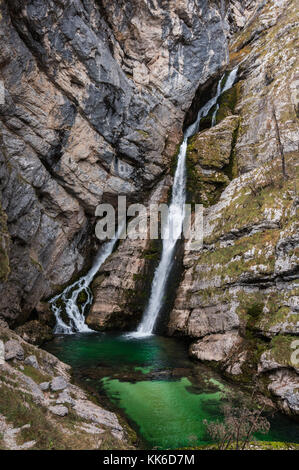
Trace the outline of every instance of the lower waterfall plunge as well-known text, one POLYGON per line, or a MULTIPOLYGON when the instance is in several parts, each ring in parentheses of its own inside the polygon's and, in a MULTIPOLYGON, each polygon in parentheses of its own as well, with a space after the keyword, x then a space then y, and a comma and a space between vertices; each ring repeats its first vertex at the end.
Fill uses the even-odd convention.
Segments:
MULTIPOLYGON (((168 236, 163 239, 162 253, 160 262, 155 272, 152 284, 150 297, 141 322, 137 330, 129 335, 135 337, 144 337, 152 335, 162 306, 168 279, 173 265, 176 244, 181 236, 185 214, 186 184, 186 156, 188 139, 198 132, 201 119, 209 114, 212 108, 216 105, 212 118, 212 126, 216 125, 216 117, 219 106, 217 102, 222 93, 232 87, 237 77, 238 66, 229 73, 223 89, 222 86, 224 75, 219 80, 216 94, 199 110, 196 120, 185 130, 183 141, 180 147, 173 185, 171 203, 169 208, 167 225, 168 229, 168 236)), ((93 332, 85 323, 85 314, 93 299, 90 285, 95 275, 108 257, 113 251, 122 228, 119 228, 118 232, 114 238, 102 246, 99 252, 94 264, 88 273, 77 281, 69 286, 61 293, 51 299, 50 304, 56 319, 55 333, 71 334, 77 332, 93 332), (78 298, 82 292, 85 296, 85 300, 78 306, 78 298), (68 317, 69 325, 63 319, 63 312, 68 317)))
POLYGON ((77 281, 69 286, 61 293, 52 298, 50 302, 51 307, 56 319, 56 323, 54 331, 56 333, 70 334, 77 332, 93 332, 85 323, 85 314, 88 307, 92 303, 93 297, 90 287, 89 287, 95 275, 106 260, 110 255, 112 253, 123 227, 121 225, 115 237, 101 247, 94 263, 92 267, 85 276, 82 277, 77 281), (69 321, 69 325, 66 324, 62 317, 62 307, 61 302, 65 307, 65 313, 67 316, 69 321), (81 293, 85 293, 86 299, 79 307, 78 302, 78 298, 81 293))

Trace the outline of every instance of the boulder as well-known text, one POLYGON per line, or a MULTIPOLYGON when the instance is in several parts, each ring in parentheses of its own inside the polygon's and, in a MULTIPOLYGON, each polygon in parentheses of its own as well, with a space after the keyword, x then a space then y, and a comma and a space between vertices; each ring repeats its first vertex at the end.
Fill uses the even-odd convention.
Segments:
POLYGON ((44 397, 42 392, 38 384, 30 377, 29 377, 23 373, 20 373, 19 377, 21 381, 26 388, 28 391, 29 389, 31 396, 32 394, 33 400, 37 403, 42 403, 44 399, 44 397))
POLYGON ((225 310, 225 306, 221 309, 218 308, 218 306, 210 306, 202 308, 193 310, 188 320, 188 335, 192 337, 203 337, 209 334, 216 333, 223 333, 227 331, 233 330, 239 326, 239 318, 237 314, 232 310, 228 309, 225 310))
POLYGON ((299 416, 299 375, 295 372, 291 370, 284 368, 286 369, 281 369, 274 372, 270 375, 270 384, 268 385, 268 389, 271 393, 277 399, 279 407, 288 415, 294 415, 299 416))
POLYGON ((236 348, 241 344, 242 340, 237 331, 233 331, 222 334, 211 334, 191 345, 190 350, 190 355, 195 358, 202 361, 224 361, 228 359, 235 348, 236 348))
POLYGON ((115 414, 100 407, 87 400, 76 400, 74 410, 80 417, 84 419, 100 425, 106 426, 110 428, 113 435, 121 440, 123 437, 123 430, 119 423, 117 418, 115 414))
POLYGON ((50 383, 51 382, 43 382, 39 384, 40 389, 43 391, 47 391, 49 389, 50 383))
POLYGON ((4 320, 0 318, 0 328, 9 328, 9 327, 8 323, 4 320))
POLYGON ((272 370, 283 368, 283 365, 279 363, 275 360, 273 358, 271 355, 271 351, 266 351, 260 356, 260 361, 258 365, 258 374, 263 373, 272 370))
POLYGON ((73 406, 75 405, 75 401, 70 395, 68 392, 69 391, 63 390, 59 395, 57 400, 56 401, 57 404, 62 404, 67 403, 73 406))
POLYGON ((39 369, 39 365, 37 360, 36 357, 37 356, 31 355, 27 357, 26 358, 24 362, 27 365, 29 365, 37 369, 39 369))
POLYGON ((58 376, 53 379, 50 384, 51 390, 54 391, 54 392, 63 390, 68 387, 68 383, 63 376, 58 376))
POLYGON ((58 405, 56 406, 50 406, 49 409, 50 412, 58 416, 64 417, 65 416, 68 414, 68 408, 64 406, 58 405))
POLYGON ((13 359, 24 360, 24 350, 20 344, 17 340, 12 339, 12 340, 7 341, 5 344, 5 360, 11 360, 13 359))

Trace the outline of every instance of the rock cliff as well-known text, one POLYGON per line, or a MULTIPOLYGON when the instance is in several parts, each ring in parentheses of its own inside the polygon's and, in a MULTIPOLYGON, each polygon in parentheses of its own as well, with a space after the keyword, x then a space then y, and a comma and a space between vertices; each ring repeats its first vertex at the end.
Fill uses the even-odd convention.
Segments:
POLYGON ((70 375, 70 367, 65 364, 52 355, 27 343, 5 325, 3 320, 0 325, 0 345, 4 352, 5 362, 1 356, 0 372, 0 449, 13 450, 90 449, 133 449, 128 433, 129 429, 122 426, 115 414, 96 405, 82 389, 72 383, 70 375))
POLYGON ((259 388, 289 414, 299 414, 299 388, 298 365, 291 360, 296 338, 299 334, 298 309, 299 288, 298 253, 298 94, 298 78, 294 55, 298 33, 295 1, 273 2, 269 1, 262 4, 245 29, 233 36, 230 43, 230 68, 239 63, 239 80, 233 88, 222 95, 217 116, 217 125, 211 129, 202 131, 191 140, 188 150, 189 191, 193 201, 203 203, 206 208, 204 218, 204 243, 201 253, 190 250, 186 242, 184 262, 185 271, 169 321, 168 333, 192 337, 190 354, 197 359, 219 365, 225 373, 243 383, 256 382, 259 388))

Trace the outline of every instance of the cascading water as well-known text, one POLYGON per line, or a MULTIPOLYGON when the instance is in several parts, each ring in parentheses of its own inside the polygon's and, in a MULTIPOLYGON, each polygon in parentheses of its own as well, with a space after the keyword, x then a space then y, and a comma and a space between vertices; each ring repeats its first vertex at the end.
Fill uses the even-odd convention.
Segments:
POLYGON ((216 123, 216 121, 217 113, 219 109, 218 98, 226 91, 232 87, 236 79, 238 70, 238 66, 236 68, 232 70, 227 79, 223 88, 223 90, 221 87, 224 76, 222 76, 222 77, 218 83, 216 96, 215 99, 216 107, 214 112, 212 118, 211 126, 214 127, 216 123))
POLYGON ((87 309, 91 304, 93 299, 92 293, 90 287, 89 287, 95 275, 108 257, 112 252, 119 237, 122 228, 121 226, 115 237, 106 243, 101 247, 94 263, 92 267, 85 276, 82 277, 77 281, 69 286, 61 293, 52 298, 50 302, 51 307, 56 319, 56 323, 54 333, 71 334, 77 332, 93 332, 85 323, 85 316, 87 309), (69 324, 64 321, 62 317, 64 312, 68 320, 69 324), (80 301, 80 296, 84 297, 81 303, 80 301))
POLYGON ((211 127, 214 127, 216 123, 216 121, 217 113, 219 109, 219 105, 217 101, 221 94, 221 87, 222 81, 224 77, 225 76, 222 76, 218 83, 217 88, 216 97, 216 104, 215 111, 214 111, 212 116, 211 127))
POLYGON ((173 261, 173 256, 176 243, 181 234, 184 217, 185 191, 185 161, 188 135, 186 133, 180 148, 177 166, 174 179, 171 204, 169 208, 167 234, 164 232, 162 255, 160 262, 155 272, 152 284, 149 302, 140 325, 134 336, 145 336, 151 334, 155 325, 156 320, 161 307, 166 285, 167 279, 171 269, 173 261))
MULTIPOLYGON (((162 307, 168 277, 173 264, 176 244, 181 235, 185 213, 184 209, 186 196, 186 173, 185 164, 188 139, 198 131, 202 117, 206 117, 215 104, 217 105, 218 98, 222 93, 232 87, 236 78, 238 69, 236 67, 229 75, 223 89, 221 89, 223 77, 219 81, 216 95, 212 98, 199 110, 196 121, 187 128, 184 134, 183 142, 180 147, 173 186, 171 203, 168 215, 168 227, 167 236, 163 239, 162 254, 160 262, 155 272, 152 284, 150 298, 141 322, 136 332, 133 333, 129 336, 140 337, 152 335, 160 311, 162 307)), ((216 121, 216 117, 218 109, 217 106, 212 119, 212 126, 216 121)))
MULTIPOLYGON (((219 107, 217 103, 219 96, 234 84, 237 74, 237 67, 229 75, 222 90, 223 76, 219 81, 216 95, 203 106, 198 113, 196 121, 187 128, 179 152, 177 165, 174 180, 171 203, 169 209, 166 233, 164 232, 161 260, 155 272, 152 284, 150 298, 142 320, 136 332, 130 335, 137 337, 148 336, 152 334, 163 303, 167 281, 173 264, 176 244, 181 235, 185 213, 186 185, 186 173, 185 164, 188 139, 198 131, 201 118, 206 117, 215 104, 217 105, 212 118, 212 125, 216 124, 216 116, 219 107)), ((93 297, 89 286, 98 270, 112 252, 123 228, 120 227, 115 237, 101 247, 94 264, 88 273, 77 281, 69 286, 61 293, 51 299, 50 304, 56 319, 55 333, 71 334, 77 332, 89 332, 93 331, 85 324, 85 316, 87 308, 91 305, 93 297), (67 317, 68 325, 63 318, 63 313, 67 317)))

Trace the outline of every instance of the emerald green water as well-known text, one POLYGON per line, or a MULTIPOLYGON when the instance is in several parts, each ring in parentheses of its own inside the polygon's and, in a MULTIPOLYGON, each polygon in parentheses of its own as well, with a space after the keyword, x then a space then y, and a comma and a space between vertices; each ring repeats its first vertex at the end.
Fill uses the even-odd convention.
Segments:
MULTIPOLYGON (((140 339, 132 339, 114 334, 96 333, 58 336, 44 348, 73 367, 75 377, 92 391, 96 392, 101 402, 105 402, 114 408, 122 411, 142 438, 147 448, 157 447, 164 449, 206 444, 210 442, 206 435, 203 420, 213 421, 222 418, 220 407, 226 393, 233 388, 213 371, 202 365, 193 362, 188 358, 186 345, 178 340, 156 336, 140 339)), ((299 442, 299 426, 279 414, 274 418, 269 418, 272 427, 267 435, 259 435, 257 439, 287 442, 299 442)))

